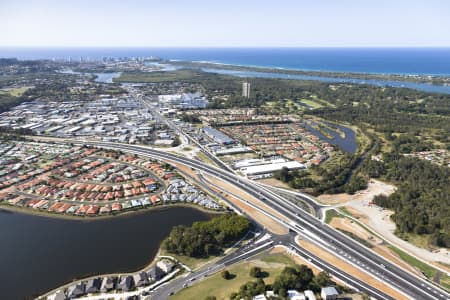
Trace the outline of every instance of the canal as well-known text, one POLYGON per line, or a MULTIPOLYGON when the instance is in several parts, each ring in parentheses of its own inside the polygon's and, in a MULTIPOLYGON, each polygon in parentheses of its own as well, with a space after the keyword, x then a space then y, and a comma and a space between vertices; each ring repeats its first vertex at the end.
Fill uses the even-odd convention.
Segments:
POLYGON ((0 284, 2 294, 1 298, 11 300, 29 298, 57 287, 74 279, 96 274, 135 271, 147 265, 155 256, 162 240, 168 235, 173 226, 180 225, 189 225, 196 221, 203 221, 211 218, 212 216, 193 208, 181 207, 173 207, 157 210, 152 210, 100 220, 73 220, 53 218, 0 210, 0 284))

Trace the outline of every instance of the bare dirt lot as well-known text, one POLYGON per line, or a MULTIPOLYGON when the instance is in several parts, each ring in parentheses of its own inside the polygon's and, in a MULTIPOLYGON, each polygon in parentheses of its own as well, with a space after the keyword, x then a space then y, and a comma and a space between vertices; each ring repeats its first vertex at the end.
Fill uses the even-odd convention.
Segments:
POLYGON ((402 239, 395 235, 395 230, 396 226, 390 217, 393 213, 392 211, 368 204, 368 201, 352 201, 345 208, 356 218, 383 237, 385 240, 394 245, 442 269, 447 269, 436 263, 441 261, 445 264, 450 264, 450 251, 444 248, 434 249, 427 249, 416 246, 409 242, 402 239))
POLYGON ((383 241, 377 237, 371 234, 366 230, 357 224, 353 221, 347 218, 333 218, 330 224, 332 227, 342 229, 351 232, 361 238, 366 240, 375 245, 384 243, 383 242, 383 241))
POLYGON ((396 189, 396 187, 378 180, 372 179, 369 182, 367 189, 359 191, 352 195, 344 193, 331 195, 329 194, 324 194, 317 197, 318 201, 322 203, 331 205, 347 203, 348 202, 358 200, 372 200, 374 196, 381 194, 388 195, 392 194, 396 189))

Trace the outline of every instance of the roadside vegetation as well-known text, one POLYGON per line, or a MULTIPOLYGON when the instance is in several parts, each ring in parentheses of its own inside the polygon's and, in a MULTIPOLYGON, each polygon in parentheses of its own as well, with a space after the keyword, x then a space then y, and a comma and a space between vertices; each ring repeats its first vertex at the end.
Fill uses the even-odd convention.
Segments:
POLYGON ((325 223, 329 224, 332 220, 334 218, 339 218, 344 217, 338 213, 335 209, 331 209, 326 211, 325 219, 325 223))
MULTIPOLYGON (((433 281, 437 275, 438 270, 427 264, 419 260, 408 254, 396 247, 392 246, 388 246, 391 250, 397 254, 401 259, 410 265, 420 270, 428 279, 433 281)), ((450 290, 450 276, 444 273, 439 275, 439 282, 442 286, 448 290, 450 290)))

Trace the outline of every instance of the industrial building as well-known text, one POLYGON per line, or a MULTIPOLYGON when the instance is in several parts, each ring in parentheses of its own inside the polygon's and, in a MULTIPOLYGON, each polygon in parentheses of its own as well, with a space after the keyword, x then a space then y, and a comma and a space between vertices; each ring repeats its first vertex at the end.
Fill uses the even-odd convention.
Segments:
POLYGON ((249 176, 266 174, 273 173, 277 171, 279 171, 285 167, 289 169, 289 170, 306 169, 305 165, 295 161, 288 161, 286 162, 280 162, 272 163, 268 164, 256 165, 240 168, 240 170, 244 175, 249 176))
POLYGON ((216 142, 223 145, 229 145, 234 144, 236 143, 234 139, 231 138, 225 134, 209 126, 207 126, 202 128, 202 132, 212 139, 216 142))

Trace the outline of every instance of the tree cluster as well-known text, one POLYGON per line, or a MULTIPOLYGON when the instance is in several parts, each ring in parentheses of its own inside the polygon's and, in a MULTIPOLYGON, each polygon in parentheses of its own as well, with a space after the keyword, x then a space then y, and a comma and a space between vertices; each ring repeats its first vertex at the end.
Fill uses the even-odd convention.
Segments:
MULTIPOLYGON (((255 281, 250 281, 244 284, 240 287, 239 291, 231 294, 230 297, 231 300, 246 299, 253 299, 253 297, 259 294, 264 294, 267 290, 272 290, 282 299, 286 299, 287 293, 288 290, 293 289, 300 291, 308 289, 312 290, 315 292, 319 292, 321 288, 327 286, 335 284, 327 272, 321 272, 315 276, 311 269, 304 265, 297 265, 294 267, 285 267, 279 276, 276 277, 272 285, 266 285, 263 279, 259 278, 255 281)), ((261 270, 262 273, 265 273, 261 270)))
POLYGON ((201 121, 198 116, 191 114, 183 113, 181 116, 181 120, 185 122, 196 124, 201 123, 201 121))
POLYGON ((397 230, 401 233, 430 234, 430 238, 429 242, 435 245, 445 247, 450 247, 450 187, 449 183, 450 171, 449 167, 443 167, 421 160, 404 156, 398 153, 385 154, 383 158, 384 162, 371 162, 369 169, 372 176, 379 175, 384 175, 384 178, 397 184, 398 188, 394 193, 389 196, 380 195, 374 198, 374 203, 386 208, 393 209, 395 213, 392 217, 397 226, 397 230))
POLYGON ((239 215, 228 213, 204 222, 195 222, 191 227, 181 226, 177 226, 173 228, 168 238, 164 241, 163 245, 166 250, 171 253, 193 257, 207 257, 211 255, 218 255, 228 246, 237 241, 245 235, 252 226, 249 220, 239 215))

